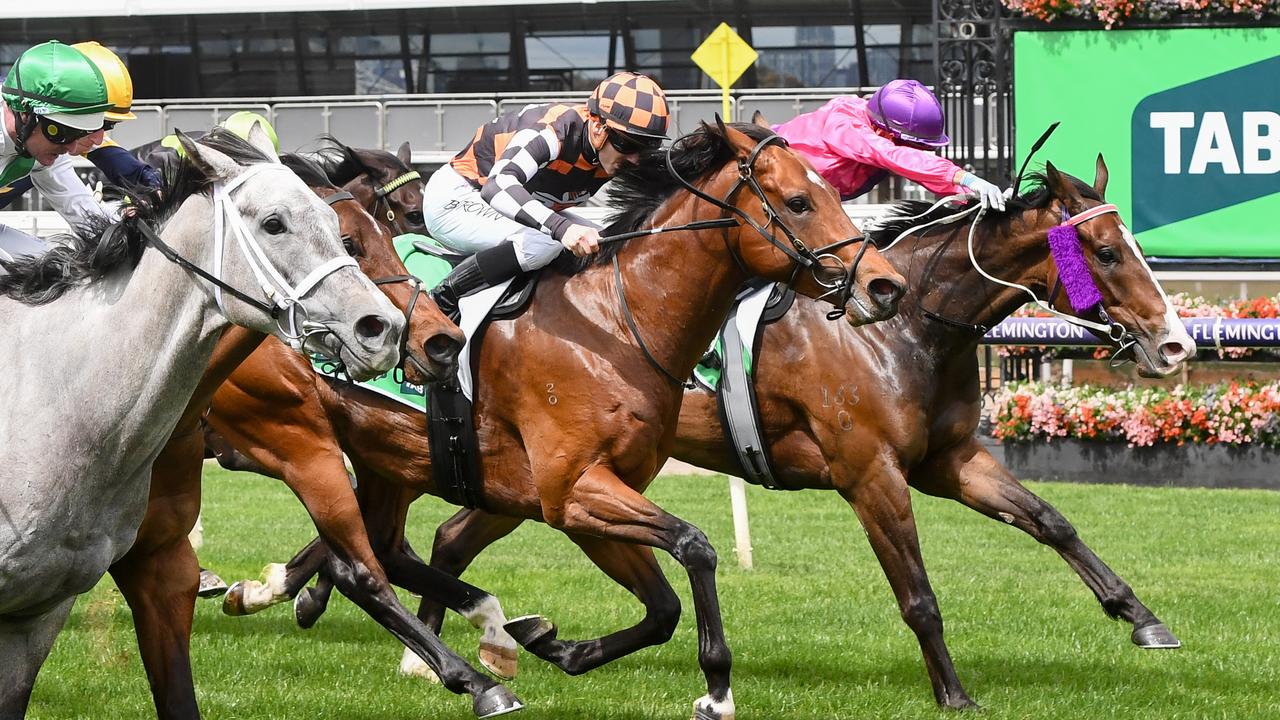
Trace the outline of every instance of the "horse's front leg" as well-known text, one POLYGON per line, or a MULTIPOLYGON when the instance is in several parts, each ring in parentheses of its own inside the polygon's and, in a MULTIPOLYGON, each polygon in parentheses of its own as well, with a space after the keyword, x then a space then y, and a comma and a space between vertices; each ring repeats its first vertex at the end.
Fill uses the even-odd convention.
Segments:
POLYGON ((1079 537, 1074 527, 1058 510, 1026 488, 973 437, 931 458, 911 474, 910 484, 923 492, 956 500, 985 515, 1016 527, 1058 552, 1093 592, 1108 615, 1113 618, 1122 618, 1134 625, 1131 640, 1141 647, 1152 649, 1180 648, 1181 642, 1136 596, 1128 584, 1104 563, 1079 537))
POLYGON ((178 427, 153 465, 151 488, 147 510, 132 548, 109 569, 132 613, 141 657, 150 685, 159 719, 199 718, 191 668, 190 639, 199 581, 199 564, 187 536, 200 513, 203 443, 198 428, 189 423, 178 427))
POLYGON ((699 663, 707 682, 708 693, 694 702, 694 720, 732 720, 736 713, 730 685, 731 653, 725 639, 715 580, 716 554, 703 531, 663 510, 620 479, 609 468, 596 464, 567 486, 545 491, 542 501, 547 523, 569 534, 594 560, 610 555, 612 561, 605 571, 627 587, 638 584, 651 599, 641 598, 649 611, 639 625, 592 641, 558 641, 554 624, 536 615, 512 620, 505 628, 525 649, 573 674, 584 672, 637 649, 669 638, 678 609, 678 600, 665 581, 652 555, 646 548, 622 548, 623 544, 646 546, 666 551, 687 571, 692 589, 699 639, 699 663))
POLYGON ((974 709, 979 706, 967 695, 958 677, 943 636, 943 622, 937 600, 925 570, 908 487, 893 455, 885 450, 874 454, 874 460, 868 464, 860 463, 856 471, 838 462, 831 463, 833 479, 840 493, 856 512, 899 605, 901 616, 916 636, 922 652, 933 691, 938 704, 952 709, 974 709))

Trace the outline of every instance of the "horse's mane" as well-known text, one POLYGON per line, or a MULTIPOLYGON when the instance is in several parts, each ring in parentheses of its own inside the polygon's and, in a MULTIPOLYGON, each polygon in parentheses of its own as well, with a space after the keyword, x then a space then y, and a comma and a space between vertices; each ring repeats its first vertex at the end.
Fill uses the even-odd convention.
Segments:
MULTIPOLYGON (((158 195, 155 188, 138 185, 113 186, 107 189, 108 197, 128 197, 135 214, 119 221, 113 221, 101 215, 93 214, 72 225, 73 233, 54 236, 48 251, 41 255, 20 257, 10 261, 0 261, 7 274, 0 275, 0 294, 28 305, 43 305, 58 299, 73 288, 94 282, 122 267, 136 268, 148 243, 140 228, 140 222, 152 224, 158 234, 163 225, 190 196, 208 191, 215 179, 206 176, 198 166, 185 157, 161 168, 162 184, 158 195)), ((225 130, 216 129, 197 141, 202 145, 217 150, 242 165, 268 162, 268 158, 246 141, 225 130)))
MULTIPOLYGON (((894 203, 887 218, 867 233, 874 246, 884 248, 905 231, 970 208, 979 201, 973 197, 960 204, 949 204, 943 205, 920 217, 916 217, 930 208, 932 202, 907 200, 894 203)), ((1028 191, 1007 201, 1005 213, 987 212, 980 222, 980 227, 999 227, 1010 223, 1018 211, 1047 208, 1054 196, 1048 187, 1047 176, 1041 172, 1031 172, 1023 178, 1029 185, 1028 191)), ((1100 201, 1103 199, 1091 186, 1072 176, 1063 174, 1083 197, 1100 201)), ((939 227, 951 227, 944 225, 931 227, 929 232, 936 232, 939 227)), ((967 227, 967 218, 964 223, 955 225, 967 227)))
MULTIPOLYGON (((626 167, 617 173, 609 187, 609 205, 615 212, 602 235, 620 234, 640 229, 665 201, 685 186, 667 170, 665 150, 660 148, 643 152, 637 165, 626 167)), ((672 164, 679 176, 692 184, 723 166, 733 157, 733 148, 717 129, 703 122, 698 129, 676 141, 671 152, 672 164)), ((571 274, 590 266, 610 263, 625 242, 606 243, 596 255, 576 260, 571 268, 559 267, 571 274)), ((755 141, 763 140, 773 134, 770 129, 748 123, 731 123, 730 127, 742 132, 755 141)))
POLYGON ((313 153, 311 157, 324 171, 332 183, 340 187, 360 176, 374 176, 375 169, 369 167, 360 157, 360 152, 375 154, 393 163, 399 172, 406 172, 410 170, 395 154, 379 150, 358 150, 344 144, 332 135, 323 135, 320 139, 322 146, 313 153))
POLYGON ((336 190, 340 189, 332 181, 324 169, 312 158, 292 153, 285 153, 280 156, 281 163, 290 169, 308 186, 314 188, 326 188, 336 190))

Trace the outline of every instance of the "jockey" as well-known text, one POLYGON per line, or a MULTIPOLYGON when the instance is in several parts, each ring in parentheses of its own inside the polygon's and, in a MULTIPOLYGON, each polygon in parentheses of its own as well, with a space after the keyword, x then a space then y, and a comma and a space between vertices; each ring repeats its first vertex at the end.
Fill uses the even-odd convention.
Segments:
POLYGON ((915 80, 899 79, 887 83, 866 100, 850 96, 836 97, 816 111, 802 115, 773 128, 791 147, 807 158, 814 167, 847 201, 865 194, 890 173, 918 182, 934 193, 948 195, 970 192, 977 195, 983 207, 1003 211, 1010 193, 939 156, 933 151, 951 142, 944 130, 944 117, 941 105, 932 92, 915 80))
POLYGON ((566 248, 580 257, 599 251, 599 227, 565 209, 584 202, 625 165, 637 163, 642 150, 660 145, 666 137, 669 114, 664 93, 654 80, 642 74, 623 72, 602 81, 584 105, 551 104, 531 105, 504 115, 480 127, 469 144, 446 165, 431 175, 424 194, 424 221, 432 237, 454 251, 470 255, 442 281, 432 295, 446 314, 455 314, 459 298, 481 288, 496 285, 523 272, 546 266, 566 248))
MULTIPOLYGON (((74 225, 90 214, 109 215, 75 173, 71 157, 87 151, 104 140, 104 113, 113 108, 103 74, 94 63, 79 50, 54 40, 29 48, 14 63, 2 85, 3 107, 3 130, 0 134, 0 188, 29 175, 42 194, 70 224, 74 225)), ((0 224, 0 259, 11 259, 15 256, 42 253, 46 246, 42 241, 0 224)))
MULTIPOLYGON (((112 107, 105 112, 103 130, 108 133, 118 123, 137 118, 131 111, 133 90, 131 78, 125 65, 115 53, 94 40, 71 45, 94 63, 103 75, 112 107)), ((109 183, 120 185, 143 185, 159 188, 161 180, 156 170, 135 157, 108 137, 104 137, 103 142, 83 154, 104 174, 109 183)), ((4 208, 20 197, 34 185, 29 174, 0 189, 0 208, 4 208)))

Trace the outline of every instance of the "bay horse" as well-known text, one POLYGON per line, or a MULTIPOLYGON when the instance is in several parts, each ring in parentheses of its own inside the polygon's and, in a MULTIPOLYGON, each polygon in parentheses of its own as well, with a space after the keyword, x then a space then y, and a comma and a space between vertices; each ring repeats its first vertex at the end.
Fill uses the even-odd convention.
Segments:
MULTIPOLYGON (((858 238, 833 189, 770 132, 751 125, 707 126, 677 142, 668 156, 655 153, 618 178, 614 198, 629 210, 609 231, 617 233, 720 219, 740 212, 741 222, 717 231, 684 229, 662 237, 612 244, 596 259, 545 273, 525 312, 490 324, 479 352, 475 409, 485 478, 481 502, 496 511, 543 522, 565 532, 588 552, 626 570, 629 585, 648 611, 641 623, 599 639, 567 642, 543 617, 526 617, 503 625, 497 601, 483 592, 465 596, 457 606, 474 623, 487 627, 485 640, 513 639, 570 674, 580 674, 636 650, 669 640, 679 615, 679 600, 661 573, 652 549, 663 549, 686 569, 692 586, 699 633, 699 662, 707 681, 707 694, 693 703, 698 719, 735 717, 729 680, 730 654, 724 638, 714 577, 716 554, 701 531, 650 502, 642 493, 669 455, 683 386, 670 378, 687 376, 722 322, 738 287, 751 275, 794 282, 800 293, 848 300, 846 322, 860 324, 891 316, 901 289, 901 277, 858 238), (845 296, 820 285, 824 272, 798 272, 799 263, 832 244, 840 265, 832 274, 854 279, 845 296)), ((315 378, 313 400, 333 437, 303 437, 296 393, 287 406, 257 400, 279 394, 280 363, 299 364, 278 350, 275 358, 260 357, 275 369, 243 376, 259 380, 244 386, 237 375, 216 393, 208 422, 229 442, 278 477, 290 475, 298 463, 333 443, 329 482, 347 484, 339 449, 346 452, 361 487, 381 482, 436 495, 422 414, 354 385, 315 378)), ((236 613, 255 611, 287 597, 290 575, 277 565, 263 582, 233 584, 224 605, 236 613)), ((391 582, 407 586, 441 581, 400 563, 384 565, 391 582)))
MULTIPOLYGON (((217 387, 265 338, 264 334, 237 328, 227 332, 219 341, 210 364, 169 441, 154 464, 148 511, 132 548, 109 569, 133 613, 140 651, 160 718, 199 718, 188 651, 198 580, 198 564, 186 537, 199 511, 204 446, 201 420, 217 387)), ((365 176, 356 177, 341 190, 330 183, 322 169, 299 156, 285 155, 280 159, 337 213, 343 245, 384 293, 405 313, 408 327, 402 360, 407 381, 428 383, 451 373, 463 336, 410 277, 392 246, 389 226, 376 222, 354 197, 351 188, 369 184, 365 176)), ((326 511, 316 516, 316 526, 325 534, 329 523, 337 522, 346 506, 355 507, 348 488, 331 496, 326 511)), ((484 704, 491 711, 510 701, 505 690, 480 677, 477 694, 486 694, 484 704)), ((425 653, 429 642, 417 644, 425 653)))
MULTIPOLYGON (((911 508, 909 488, 958 501, 994 519, 1015 526, 1057 551, 1095 594, 1107 615, 1133 624, 1132 641, 1143 648, 1177 648, 1179 640, 1088 547, 1061 513, 1022 485, 976 439, 982 400, 975 348, 983 334, 1027 300, 1019 291, 990 282, 972 267, 966 240, 967 223, 914 232, 884 254, 911 282, 897 318, 872 326, 850 329, 824 322, 820 306, 801 297, 782 319, 765 326, 753 361, 762 432, 776 479, 785 489, 834 489, 850 504, 863 526, 899 604, 902 617, 918 638, 937 702, 951 708, 975 707, 959 680, 943 638, 941 613, 925 572, 911 508)), ((1167 376, 1194 354, 1194 346, 1119 215, 1107 213, 1078 226, 1081 243, 1107 315, 1131 331, 1140 373, 1167 376)), ((1102 204, 1109 173, 1100 155, 1092 187, 1049 166, 1038 189, 1014 201, 1007 216, 986 216, 975 230, 975 258, 990 275, 1022 284, 1045 298, 1057 283, 1057 269, 1045 239, 1048 229, 1102 204)), ((701 389, 685 391, 672 457, 731 476, 743 474, 722 425, 715 396, 701 389)), ((481 550, 512 531, 523 520, 480 510, 462 510, 438 528, 430 565, 457 577, 481 550)), ((411 493, 368 487, 364 489, 366 524, 389 536, 402 532, 411 493)), ((903 232, 955 211, 948 208, 912 220, 926 205, 907 202, 872 238, 883 246, 903 232)), ((314 624, 328 595, 328 581, 322 577, 320 587, 298 594, 299 621, 314 624)), ((426 594, 419 615, 438 630, 443 619, 440 603, 426 594)), ((412 563, 411 551, 405 544, 387 543, 383 563, 412 563)), ((302 554, 290 564, 314 568, 318 559, 302 554)), ((401 669, 418 672, 408 656, 401 669)))
POLYGON ((427 234, 422 209, 422 195, 425 185, 419 174, 410 167, 411 157, 410 143, 404 141, 394 155, 380 150, 354 148, 346 145, 333 136, 322 136, 322 147, 309 156, 324 168, 331 181, 340 186, 350 186, 357 199, 378 221, 391 226, 394 234, 427 234))
POLYGON ((157 206, 141 205, 118 223, 91 216, 73 237, 38 256, 6 262, 0 286, 0 325, 6 333, 0 356, 9 378, 5 401, 0 408, 0 604, 0 718, 24 717, 35 679, 78 594, 88 591, 131 545, 144 516, 151 467, 192 394, 222 330, 232 323, 286 339, 293 347, 326 353, 361 378, 379 375, 395 366, 404 320, 344 253, 336 222, 324 204, 265 150, 271 145, 259 127, 246 140, 216 130, 198 143, 180 135, 186 154, 157 206), (90 396, 67 391, 67 382, 93 377, 90 396))

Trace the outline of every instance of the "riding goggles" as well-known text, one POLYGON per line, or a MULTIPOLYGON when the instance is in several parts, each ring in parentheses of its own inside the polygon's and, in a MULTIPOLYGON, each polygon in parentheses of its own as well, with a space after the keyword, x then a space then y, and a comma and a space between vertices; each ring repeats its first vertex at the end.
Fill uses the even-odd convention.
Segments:
POLYGON ((49 142, 59 145, 64 145, 72 143, 98 131, 97 129, 91 130, 83 130, 58 123, 40 116, 37 121, 42 134, 49 142))
POLYGON ((661 138, 642 138, 610 130, 608 134, 608 142, 616 151, 623 155, 629 155, 639 153, 645 150, 658 147, 661 143, 661 138))

